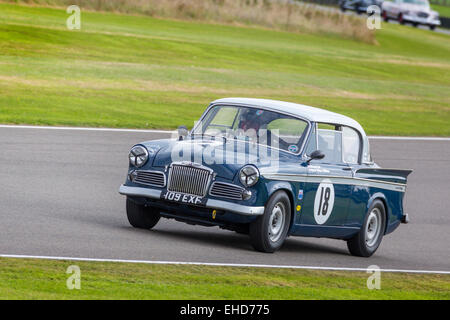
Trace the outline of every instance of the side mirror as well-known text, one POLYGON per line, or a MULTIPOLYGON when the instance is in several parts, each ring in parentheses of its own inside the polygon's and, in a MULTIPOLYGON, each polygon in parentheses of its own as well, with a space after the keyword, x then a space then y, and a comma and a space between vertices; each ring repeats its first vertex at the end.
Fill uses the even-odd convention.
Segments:
POLYGON ((182 125, 184 126, 179 126, 178 129, 178 136, 179 136, 178 140, 180 141, 185 139, 189 133, 189 132, 186 126, 182 125))
POLYGON ((325 154, 320 150, 316 150, 314 151, 309 155, 309 159, 307 161, 308 164, 311 160, 320 160, 324 158, 325 156, 325 154))

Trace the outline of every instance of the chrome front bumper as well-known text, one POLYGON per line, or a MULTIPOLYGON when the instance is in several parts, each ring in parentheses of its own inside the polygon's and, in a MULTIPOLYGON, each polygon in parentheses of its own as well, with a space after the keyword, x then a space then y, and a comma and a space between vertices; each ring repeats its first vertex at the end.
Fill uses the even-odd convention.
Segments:
POLYGON ((425 18, 419 17, 415 15, 406 15, 406 13, 403 17, 404 20, 410 22, 427 25, 433 25, 438 26, 441 24, 440 20, 436 20, 431 18, 425 18))
MULTIPOLYGON (((219 200, 213 199, 208 199, 205 206, 208 208, 222 210, 238 214, 250 216, 255 216, 264 214, 264 206, 257 207, 251 206, 246 206, 226 201, 219 200)), ((119 189, 119 193, 123 195, 129 196, 133 196, 149 198, 154 199, 160 199, 161 194, 162 190, 148 188, 132 187, 121 185, 119 189)))

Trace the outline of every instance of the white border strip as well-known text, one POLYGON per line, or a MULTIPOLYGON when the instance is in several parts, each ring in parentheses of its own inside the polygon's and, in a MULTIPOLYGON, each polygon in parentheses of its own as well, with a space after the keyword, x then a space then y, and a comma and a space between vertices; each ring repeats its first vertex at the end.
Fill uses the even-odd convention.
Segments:
MULTIPOLYGON (((69 257, 45 256, 22 255, 0 254, 0 258, 8 258, 31 259, 54 260, 82 261, 87 262, 103 262, 126 263, 154 264, 157 265, 185 265, 208 266, 233 267, 242 267, 265 268, 292 269, 317 270, 340 271, 345 271, 366 272, 372 269, 364 268, 336 267, 299 266, 291 265, 276 265, 254 264, 215 263, 197 262, 158 261, 140 260, 114 259, 89 258, 69 257)), ((381 272, 400 273, 432 274, 450 274, 450 271, 415 270, 391 269, 380 269, 381 272)))
MULTIPOLYGON (((139 129, 131 129, 109 128, 78 127, 44 126, 20 125, 1 125, 0 123, 0 128, 6 128, 29 129, 59 130, 87 131, 112 132, 124 132, 147 133, 153 133, 170 134, 177 131, 175 130, 171 131, 167 130, 139 129)), ((400 140, 423 141, 450 141, 450 137, 416 137, 394 136, 369 136, 370 139, 377 140, 400 140)))
POLYGON ((142 129, 131 129, 109 128, 103 128, 81 127, 68 127, 46 126, 42 126, 20 125, 0 125, 0 128, 4 128, 27 129, 33 129, 56 130, 61 130, 84 131, 88 131, 111 132, 125 132, 148 133, 159 133, 170 134, 175 131, 162 130, 158 130, 148 129, 150 130, 142 129))
POLYGON ((419 141, 450 141, 450 137, 414 137, 396 136, 369 136, 369 139, 376 140, 400 140, 419 141))

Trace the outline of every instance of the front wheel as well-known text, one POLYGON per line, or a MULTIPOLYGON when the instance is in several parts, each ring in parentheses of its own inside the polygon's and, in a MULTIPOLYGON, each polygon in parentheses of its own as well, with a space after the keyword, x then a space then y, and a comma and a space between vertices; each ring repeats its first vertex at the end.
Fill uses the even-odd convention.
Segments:
POLYGON ((381 242, 383 237, 386 224, 386 214, 384 204, 380 200, 376 200, 369 209, 363 224, 357 235, 347 241, 347 245, 350 252, 353 256, 369 257, 375 253, 381 242))
POLYGON ((255 249, 255 250, 268 253, 272 253, 279 249, 283 244, 287 236, 291 217, 291 205, 288 195, 283 191, 279 191, 271 196, 266 206, 264 214, 258 217, 255 221, 250 224, 249 232, 252 245, 255 249))
POLYGON ((157 224, 160 219, 160 215, 159 211, 158 211, 153 208, 149 207, 139 204, 128 198, 127 198, 126 202, 126 206, 127 216, 129 222, 132 226, 136 228, 147 229, 151 229, 157 224))
POLYGON ((436 26, 434 25, 429 25, 429 29, 431 30, 435 30, 436 26))

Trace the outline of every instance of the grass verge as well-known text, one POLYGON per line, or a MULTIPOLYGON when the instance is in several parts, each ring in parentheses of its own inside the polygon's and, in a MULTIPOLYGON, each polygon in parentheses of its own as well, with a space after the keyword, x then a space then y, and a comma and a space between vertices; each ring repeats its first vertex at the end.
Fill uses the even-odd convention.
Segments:
POLYGON ((0 3, 0 123, 20 124, 173 129, 182 124, 191 126, 211 100, 228 96, 241 96, 278 99, 312 105, 348 115, 359 121, 370 135, 450 136, 450 36, 391 24, 383 24, 376 36, 378 45, 373 45, 336 36, 286 32, 255 28, 169 20, 109 13, 82 12, 82 31, 68 31, 65 25, 68 15, 61 9, 0 3))
POLYGON ((450 6, 445 6, 441 5, 431 4, 431 8, 436 11, 439 12, 439 15, 445 17, 450 17, 450 6))
POLYGON ((157 265, 122 263, 57 261, 47 260, 0 258, 0 299, 450 299, 450 275, 434 275, 387 273, 381 273, 381 290, 368 290, 366 285, 369 274, 360 272, 315 271, 309 270, 250 268, 195 266, 157 265), (66 286, 68 275, 65 270, 71 265, 79 265, 81 272, 81 290, 68 290, 66 286))
POLYGON ((342 14, 338 11, 330 10, 300 2, 283 0, 157 0, 56 0, 13 0, 11 2, 43 5, 58 6, 65 8, 71 5, 77 5, 85 10, 144 15, 154 17, 209 22, 233 25, 239 25, 256 26, 279 30, 325 34, 333 34, 370 43, 374 43, 374 32, 365 27, 365 21, 356 17, 342 14))

